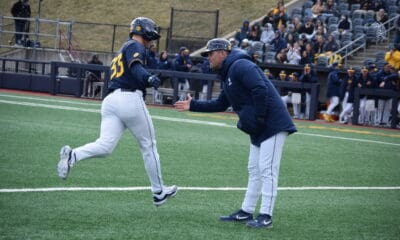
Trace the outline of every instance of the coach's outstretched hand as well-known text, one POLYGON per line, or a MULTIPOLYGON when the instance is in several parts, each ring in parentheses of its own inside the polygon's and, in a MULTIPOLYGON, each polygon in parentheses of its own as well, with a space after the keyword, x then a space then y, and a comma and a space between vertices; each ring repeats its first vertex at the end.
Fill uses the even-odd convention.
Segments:
POLYGON ((189 95, 191 94, 187 94, 187 98, 186 100, 182 100, 178 101, 174 104, 174 107, 179 111, 186 111, 190 110, 190 103, 192 99, 193 98, 189 95))

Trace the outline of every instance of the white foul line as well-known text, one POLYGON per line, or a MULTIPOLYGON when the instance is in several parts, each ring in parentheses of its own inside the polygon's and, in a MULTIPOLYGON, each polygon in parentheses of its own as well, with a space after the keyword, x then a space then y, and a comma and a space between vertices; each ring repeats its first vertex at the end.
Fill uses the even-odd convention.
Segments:
MULTIPOLYGON (((4 103, 8 104, 28 106, 35 107, 41 107, 46 108, 66 110, 75 111, 85 112, 100 113, 100 109, 91 109, 75 107, 44 104, 28 102, 20 102, 5 100, 0 99, 0 103, 4 103)), ((152 115, 153 120, 154 119, 177 122, 181 122, 206 125, 225 127, 234 128, 237 126, 235 126, 224 123, 206 121, 189 119, 174 118, 154 115, 152 115)), ((334 139, 353 141, 373 143, 376 144, 381 144, 395 146, 400 146, 400 144, 395 143, 378 141, 365 139, 361 139, 341 137, 331 136, 316 134, 297 132, 296 135, 300 135, 318 137, 334 139)))
MULTIPOLYGON (((150 187, 138 186, 140 187, 64 187, 42 188, 20 188, 0 189, 0 193, 14 193, 37 192, 57 192, 61 191, 65 192, 86 191, 137 191, 150 190, 150 187)), ((368 187, 368 186, 353 187, 337 186, 317 186, 313 187, 311 186, 307 187, 306 186, 302 187, 278 187, 278 191, 301 191, 324 190, 400 190, 400 186, 385 186, 381 187, 375 186, 368 187)), ((196 191, 245 191, 247 188, 231 187, 178 187, 179 190, 196 191)))

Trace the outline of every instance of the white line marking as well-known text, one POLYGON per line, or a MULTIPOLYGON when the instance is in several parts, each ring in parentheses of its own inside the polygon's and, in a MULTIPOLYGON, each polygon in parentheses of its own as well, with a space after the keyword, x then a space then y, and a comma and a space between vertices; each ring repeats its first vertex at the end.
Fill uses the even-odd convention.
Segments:
MULTIPOLYGON (((43 104, 27 102, 20 102, 5 100, 0 99, 0 103, 28 106, 35 107, 41 107, 45 108, 65 110, 85 112, 100 113, 100 109, 93 109, 74 107, 43 104)), ((189 119, 174 118, 154 115, 152 115, 152 118, 155 119, 168 121, 179 122, 198 124, 223 127, 236 128, 236 126, 223 123, 206 121, 189 119)), ((352 141, 365 142, 377 144, 381 144, 395 146, 400 146, 400 144, 396 143, 377 141, 373 140, 361 139, 341 137, 322 135, 318 134, 305 133, 297 132, 296 135, 301 135, 326 138, 352 141)))
POLYGON ((84 102, 77 100, 78 101, 63 100, 48 98, 31 97, 25 96, 10 95, 6 94, 1 94, 0 92, 0 97, 14 98, 21 99, 31 100, 42 101, 53 102, 64 103, 80 105, 89 105, 98 106, 102 105, 100 103, 96 103, 84 102))
POLYGON ((355 141, 364 142, 380 144, 384 144, 396 146, 400 146, 400 144, 392 143, 388 142, 384 142, 372 140, 363 139, 349 138, 344 137, 330 136, 322 135, 318 134, 304 133, 299 133, 299 132, 295 134, 298 134, 308 136, 318 137, 327 138, 343 140, 355 141))
MULTIPOLYGON (((42 192, 73 191, 137 191, 150 190, 150 187, 139 186, 137 187, 64 187, 42 188, 24 188, 4 189, 0 189, 0 193, 12 193, 35 192, 42 192)), ((281 191, 301 191, 324 190, 400 190, 400 186, 366 187, 368 186, 360 187, 355 187, 333 186, 322 186, 310 187, 303 186, 305 187, 279 187, 278 190, 281 191)), ((196 191, 245 191, 247 188, 229 187, 178 187, 179 190, 196 191)))

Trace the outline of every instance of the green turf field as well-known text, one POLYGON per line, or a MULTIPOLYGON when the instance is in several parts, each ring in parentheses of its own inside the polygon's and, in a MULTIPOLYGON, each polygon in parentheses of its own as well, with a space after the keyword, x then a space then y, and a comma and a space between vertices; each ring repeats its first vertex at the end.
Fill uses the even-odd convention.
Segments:
POLYGON ((95 101, 17 94, 0 91, 0 239, 342 239, 400 239, 400 130, 366 128, 302 121, 296 122, 299 132, 287 138, 281 165, 278 196, 274 213, 274 227, 270 229, 247 229, 245 225, 219 222, 218 217, 236 210, 240 207, 247 181, 247 160, 249 144, 248 137, 235 128, 236 116, 232 114, 203 114, 187 112, 178 112, 169 108, 149 107, 155 126, 165 184, 176 184, 181 188, 176 197, 159 208, 153 206, 149 185, 136 141, 126 132, 112 155, 106 158, 85 160, 77 164, 66 181, 60 180, 55 173, 60 149, 65 143, 75 147, 95 140, 99 134, 100 113, 100 103, 95 101))

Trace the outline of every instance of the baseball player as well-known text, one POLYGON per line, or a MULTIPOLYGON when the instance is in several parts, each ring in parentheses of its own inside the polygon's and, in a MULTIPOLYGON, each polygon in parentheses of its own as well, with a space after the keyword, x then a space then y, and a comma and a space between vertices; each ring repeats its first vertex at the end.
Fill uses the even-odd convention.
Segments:
POLYGON ((221 77, 222 85, 222 91, 217 99, 208 101, 193 100, 189 94, 187 100, 179 101, 173 105, 180 111, 215 112, 225 111, 230 105, 239 117, 237 127, 249 135, 251 140, 248 162, 248 186, 241 209, 227 216, 221 216, 220 221, 245 222, 248 227, 255 228, 272 228, 272 216, 277 192, 279 167, 283 148, 286 136, 297 131, 278 93, 272 84, 265 76, 259 67, 252 61, 250 56, 240 49, 232 49, 229 41, 221 38, 216 38, 208 41, 206 49, 201 56, 208 57, 212 70, 217 70, 221 77), (258 216, 253 220, 253 215, 261 193, 261 207, 258 216))
POLYGON ((329 104, 325 114, 323 115, 325 120, 329 122, 334 122, 333 113, 334 108, 339 105, 340 90, 341 82, 342 81, 339 77, 337 68, 338 64, 337 62, 334 62, 330 68, 328 76, 327 93, 327 97, 329 100, 329 104))
POLYGON ((145 169, 151 183, 151 190, 153 193, 153 203, 157 206, 162 205, 168 198, 176 195, 177 191, 177 186, 172 186, 168 187, 163 184, 159 156, 156 143, 155 133, 152 121, 144 101, 145 88, 151 86, 157 89, 160 83, 159 78, 149 73, 144 69, 143 65, 145 57, 145 48, 150 47, 152 41, 159 39, 160 36, 156 29, 155 23, 149 18, 140 17, 135 19, 131 22, 129 34, 130 38, 122 47, 112 61, 111 66, 112 73, 108 87, 109 93, 102 103, 101 112, 101 124, 100 137, 94 142, 72 149, 68 146, 62 147, 60 153, 60 160, 57 167, 59 177, 66 179, 72 167, 79 161, 90 158, 97 157, 102 157, 112 153, 124 131, 127 127, 139 144, 145 165, 145 169))

